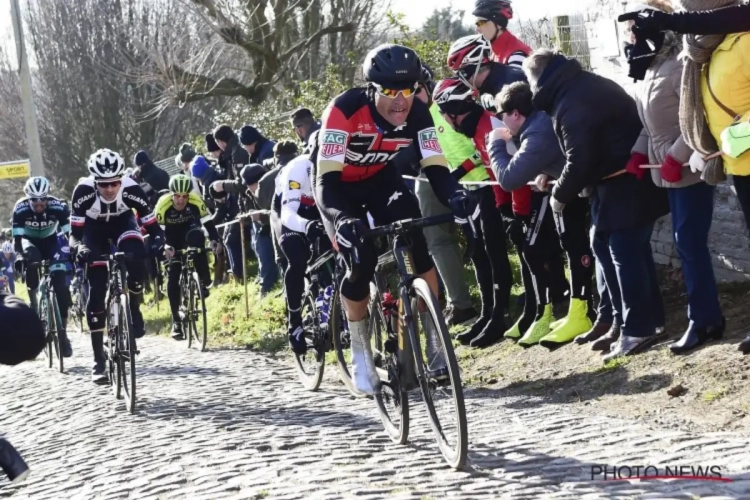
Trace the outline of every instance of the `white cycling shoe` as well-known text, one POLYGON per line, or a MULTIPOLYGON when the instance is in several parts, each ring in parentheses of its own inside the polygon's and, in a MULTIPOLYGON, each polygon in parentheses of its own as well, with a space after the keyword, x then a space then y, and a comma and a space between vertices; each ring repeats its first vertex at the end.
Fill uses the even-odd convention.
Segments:
POLYGON ((367 320, 361 321, 349 322, 351 341, 351 353, 352 375, 355 387, 357 391, 366 395, 375 395, 381 391, 380 378, 375 367, 368 333, 367 320))

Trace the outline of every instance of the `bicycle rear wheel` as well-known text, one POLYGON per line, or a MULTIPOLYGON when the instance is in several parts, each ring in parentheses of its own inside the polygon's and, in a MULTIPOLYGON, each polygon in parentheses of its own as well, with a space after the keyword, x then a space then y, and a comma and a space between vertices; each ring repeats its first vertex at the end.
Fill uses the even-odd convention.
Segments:
POLYGON ((54 346, 54 323, 51 317, 51 311, 46 296, 39 295, 39 300, 38 313, 43 323, 46 338, 45 339, 44 353, 48 364, 48 368, 52 368, 55 357, 54 346))
POLYGON ((414 319, 408 326, 413 349, 420 388, 428 411, 432 428, 442 455, 451 467, 459 469, 465 465, 468 447, 468 430, 463 391, 459 369, 448 330, 436 299, 433 295, 426 281, 418 277, 412 284, 413 296, 410 309, 407 313, 414 319), (429 342, 428 330, 437 337, 442 357, 448 374, 448 380, 438 381, 431 378, 426 370, 435 370, 440 363, 433 362, 434 366, 430 366, 430 359, 425 360, 425 355, 421 346, 419 332, 425 333, 426 342, 429 342))
POLYGON ((342 280, 346 278, 341 278, 338 282, 332 298, 331 308, 329 316, 329 326, 331 330, 332 339, 336 354, 340 378, 347 389, 351 394, 357 397, 365 397, 365 395, 357 391, 352 376, 352 371, 350 362, 351 356, 351 339, 345 312, 342 304, 342 300, 340 292, 342 280))
POLYGON ((53 341, 55 353, 58 361, 58 366, 60 373, 64 373, 64 360, 60 338, 61 338, 61 332, 63 327, 62 320, 55 294, 50 290, 48 293, 48 304, 50 304, 50 317, 52 321, 49 325, 52 325, 51 331, 54 332, 53 341))
POLYGON ((207 340, 207 325, 205 299, 202 294, 202 290, 197 272, 193 272, 191 276, 189 290, 188 314, 189 322, 188 320, 189 331, 184 333, 188 336, 188 347, 191 347, 194 338, 196 346, 201 352, 205 351, 207 340))
POLYGON ((381 392, 375 395, 375 399, 381 420, 387 433, 395 444, 404 444, 408 441, 410 419, 409 414, 408 394, 402 388, 399 378, 398 362, 396 346, 388 342, 389 336, 388 326, 383 312, 381 296, 375 284, 370 283, 370 318, 371 340, 375 364, 381 379, 381 392))
POLYGON ((303 355, 295 354, 295 364, 302 383, 306 390, 314 392, 318 390, 322 382, 325 365, 325 333, 320 325, 319 313, 316 307, 314 294, 308 289, 303 299, 301 312, 304 330, 306 334, 307 352, 303 355))
POLYGON ((134 413, 136 404, 136 371, 135 360, 136 352, 128 299, 123 293, 119 299, 117 307, 119 308, 117 335, 117 365, 122 383, 122 387, 125 398, 126 406, 130 413, 134 413))

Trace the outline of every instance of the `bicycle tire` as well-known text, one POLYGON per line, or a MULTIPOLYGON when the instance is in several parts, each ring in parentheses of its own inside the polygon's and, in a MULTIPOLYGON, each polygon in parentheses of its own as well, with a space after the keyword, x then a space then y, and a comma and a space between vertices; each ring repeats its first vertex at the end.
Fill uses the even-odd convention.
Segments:
POLYGON ((54 351, 53 345, 54 341, 53 335, 51 333, 54 326, 50 327, 50 318, 49 307, 47 303, 46 295, 39 294, 37 314, 42 321, 44 327, 45 337, 44 353, 47 360, 48 366, 50 369, 53 367, 54 351))
MULTIPOLYGON (((205 352, 207 341, 207 324, 205 300, 203 296, 199 277, 196 271, 191 274, 190 287, 190 298, 188 314, 191 319, 191 333, 188 334, 194 337, 200 352, 205 352), (197 327, 200 320, 201 328, 197 327)), ((187 346, 190 347, 190 339, 187 346)))
POLYGON ((313 392, 317 391, 321 385, 324 373, 325 363, 325 333, 321 331, 319 316, 315 302, 316 298, 309 287, 303 299, 301 313, 303 320, 303 327, 306 331, 307 353, 303 355, 294 354, 296 367, 303 386, 306 390, 313 392), (315 362, 308 371, 307 367, 308 357, 315 362))
POLYGON ((388 435, 395 444, 403 445, 408 441, 410 422, 408 395, 403 389, 399 379, 397 354, 386 352, 384 339, 387 334, 386 320, 383 315, 381 303, 381 294, 374 283, 370 283, 370 316, 371 340, 374 349, 379 350, 381 356, 380 363, 376 362, 376 367, 381 377, 381 392, 375 395, 375 399, 379 414, 385 430, 388 435), (394 411, 389 411, 388 407, 392 402, 394 411))
POLYGON ((444 458, 453 469, 461 469, 465 465, 468 449, 468 427, 463 392, 458 365, 452 345, 452 341, 438 303, 425 280, 418 278, 412 282, 411 289, 414 293, 411 306, 406 312, 412 316, 412 321, 407 322, 415 360, 419 383, 423 398, 429 414, 431 426, 440 450, 444 458), (423 301, 437 331, 443 350, 449 377, 449 383, 453 396, 453 411, 456 421, 457 429, 455 446, 451 446, 447 441, 430 392, 430 382, 427 378, 416 326, 419 320, 418 308, 420 299, 423 301))
POLYGON ((336 355, 339 372, 339 378, 350 393, 356 397, 366 397, 366 395, 357 391, 351 375, 350 365, 347 361, 347 349, 350 353, 350 344, 348 328, 344 326, 346 316, 343 307, 340 292, 343 277, 338 283, 333 295, 329 317, 329 325, 336 355))
POLYGON ((112 392, 116 399, 122 399, 122 384, 121 371, 118 365, 117 330, 119 323, 119 316, 120 312, 118 303, 115 297, 110 297, 107 309, 107 341, 106 360, 112 392))
POLYGON ((62 320, 55 294, 50 290, 48 293, 48 302, 52 305, 51 310, 52 312, 51 317, 54 323, 53 329, 54 333, 54 340, 53 340, 56 356, 58 360, 58 368, 60 373, 64 373, 64 359, 62 350, 61 341, 62 320))
POLYGON ((131 414, 135 412, 136 402, 136 388, 135 341, 132 329, 132 320, 130 316, 129 303, 126 294, 122 293, 119 299, 117 308, 119 308, 117 334, 118 366, 122 383, 122 387, 125 394, 126 407, 131 414))

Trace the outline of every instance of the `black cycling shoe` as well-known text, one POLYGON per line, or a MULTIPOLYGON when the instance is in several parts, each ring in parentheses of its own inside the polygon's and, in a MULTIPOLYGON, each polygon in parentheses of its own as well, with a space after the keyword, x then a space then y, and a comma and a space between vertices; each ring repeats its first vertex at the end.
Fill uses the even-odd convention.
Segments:
POLYGON ((176 322, 172 324, 172 331, 171 335, 174 340, 180 341, 185 340, 185 336, 182 329, 182 325, 176 322))
POLYGON ((304 329, 300 326, 296 326, 289 334, 289 340, 290 346, 293 352, 298 355, 302 355, 306 354, 307 350, 307 346, 304 329))
POLYGON ((73 353, 72 347, 66 331, 62 330, 64 331, 59 332, 60 349, 64 358, 68 358, 72 357, 73 353))
POLYGON ((108 375, 106 371, 106 366, 104 362, 97 362, 92 369, 92 373, 91 378, 94 383, 98 385, 108 385, 109 381, 108 375))
POLYGON ((439 386, 444 386, 449 384, 450 380, 449 373, 447 367, 445 367, 432 370, 427 370, 427 377, 429 381, 439 386))

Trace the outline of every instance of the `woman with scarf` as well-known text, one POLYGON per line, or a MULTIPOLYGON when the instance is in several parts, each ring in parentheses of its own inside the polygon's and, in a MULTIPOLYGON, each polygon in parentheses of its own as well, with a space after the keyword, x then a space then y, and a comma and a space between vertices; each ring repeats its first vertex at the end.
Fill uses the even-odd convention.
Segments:
MULTIPOLYGON (((627 171, 641 180, 650 170, 639 168, 647 163, 661 165, 660 169, 651 169, 650 174, 655 185, 666 189, 669 199, 675 245, 681 260, 683 276, 687 290, 689 327, 680 340, 669 347, 676 354, 684 353, 722 336, 726 324, 721 312, 708 242, 713 214, 715 187, 701 180, 701 173, 692 171, 687 165, 694 152, 682 136, 679 125, 683 63, 679 57, 683 41, 670 31, 663 31, 646 36, 631 31, 631 45, 627 50, 630 54, 630 76, 637 80, 633 93, 644 128, 632 151, 627 171), (641 47, 645 48, 644 54, 638 54, 641 47), (634 54, 643 56, 633 60, 634 54)), ((673 11, 670 0, 644 0, 641 4, 630 5, 630 11, 652 10, 669 13, 673 11)))

